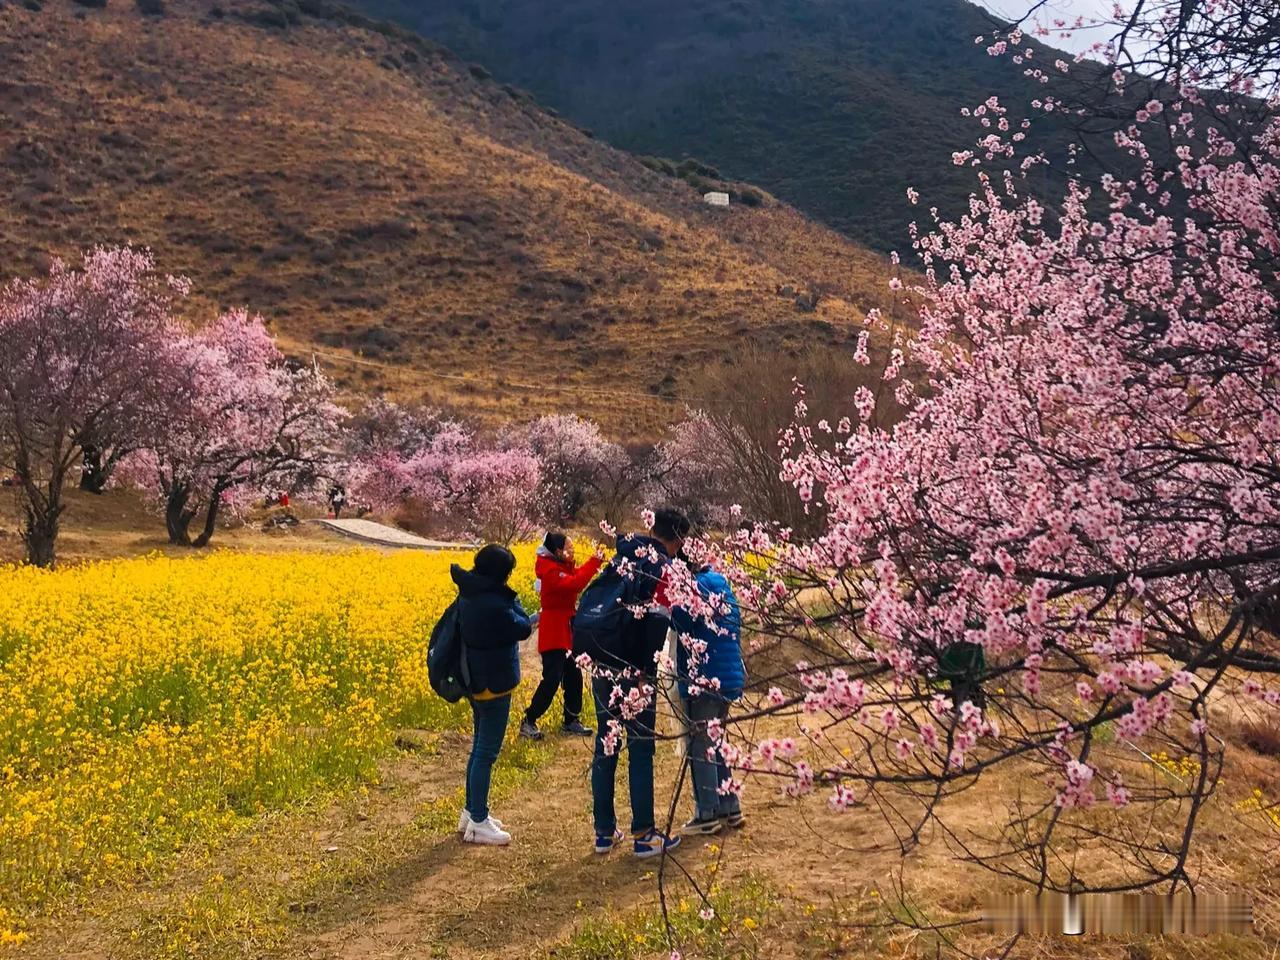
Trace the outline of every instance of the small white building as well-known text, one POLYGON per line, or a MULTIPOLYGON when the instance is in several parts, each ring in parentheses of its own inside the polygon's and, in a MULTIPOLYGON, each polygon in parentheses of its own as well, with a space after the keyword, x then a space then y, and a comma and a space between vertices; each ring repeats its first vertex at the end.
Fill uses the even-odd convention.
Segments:
POLYGON ((712 206, 723 207, 728 207, 730 204, 730 197, 728 193, 714 191, 704 194, 703 198, 705 203, 712 206))

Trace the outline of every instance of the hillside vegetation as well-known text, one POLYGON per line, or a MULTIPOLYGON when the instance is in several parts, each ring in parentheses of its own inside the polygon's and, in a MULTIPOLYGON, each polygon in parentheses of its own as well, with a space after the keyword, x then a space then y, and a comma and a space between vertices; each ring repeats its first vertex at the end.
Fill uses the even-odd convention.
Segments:
POLYGON ((30 275, 97 242, 152 246, 162 269, 188 275, 215 306, 245 304, 265 314, 289 351, 308 360, 314 350, 345 389, 451 404, 484 418, 571 408, 631 435, 649 434, 680 411, 688 371, 731 357, 736 343, 751 339, 785 351, 803 342, 851 344, 871 306, 890 307, 887 262, 763 195, 725 211, 707 208, 694 187, 605 145, 417 35, 318 3, 240 4, 224 0, 80 6, 64 0, 0 7, 0 197, 0 258, 5 276, 30 275))
MULTIPOLYGON (((972 188, 971 176, 951 163, 952 152, 970 147, 983 131, 959 112, 996 94, 1020 116, 1028 103, 1046 92, 1006 58, 992 59, 974 38, 991 35, 994 19, 963 0, 521 0, 359 0, 364 8, 409 24, 492 70, 499 78, 526 86, 541 99, 625 149, 672 158, 696 157, 730 176, 753 181, 809 214, 879 249, 908 248, 906 223, 914 217, 904 195, 910 185, 949 216, 961 211, 972 188)), ((1062 170, 1070 137, 1055 119, 1038 121, 1032 138, 1062 170)), ((1037 44, 1034 64, 1052 74, 1056 53, 1037 44)))

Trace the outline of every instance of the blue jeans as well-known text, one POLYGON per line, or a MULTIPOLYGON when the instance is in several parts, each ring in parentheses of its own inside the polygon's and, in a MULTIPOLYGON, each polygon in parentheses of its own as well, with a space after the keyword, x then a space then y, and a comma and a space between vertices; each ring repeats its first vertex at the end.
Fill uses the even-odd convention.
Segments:
POLYGON ((611 755, 605 753, 604 742, 610 720, 617 719, 622 723, 625 734, 631 813, 631 831, 633 835, 641 835, 655 827, 654 802, 654 769, 656 702, 652 702, 633 720, 623 720, 618 711, 609 706, 611 692, 615 684, 613 678, 592 678, 592 692, 595 705, 597 728, 591 775, 594 826, 597 836, 611 836, 617 825, 614 803, 618 750, 611 755))
POLYGON ((482 823, 489 817, 488 801, 491 779, 492 768, 500 752, 509 718, 512 698, 508 695, 488 700, 470 700, 473 716, 473 743, 466 769, 466 808, 473 822, 482 823))
POLYGON ((686 717, 689 722, 690 734, 688 755, 694 790, 697 820, 708 820, 740 812, 740 802, 736 794, 720 794, 720 784, 731 777, 731 773, 717 748, 709 759, 708 752, 715 745, 707 732, 707 723, 712 720, 724 721, 728 717, 729 703, 720 697, 710 696, 697 696, 685 702, 686 717))

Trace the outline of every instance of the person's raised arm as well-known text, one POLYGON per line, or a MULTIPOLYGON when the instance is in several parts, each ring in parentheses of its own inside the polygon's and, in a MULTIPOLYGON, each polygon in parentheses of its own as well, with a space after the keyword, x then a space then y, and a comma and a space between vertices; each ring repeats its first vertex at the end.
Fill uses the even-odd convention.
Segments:
POLYGON ((603 563, 602 557, 594 555, 571 573, 560 572, 559 586, 563 589, 571 591, 576 594, 582 591, 600 569, 603 563))

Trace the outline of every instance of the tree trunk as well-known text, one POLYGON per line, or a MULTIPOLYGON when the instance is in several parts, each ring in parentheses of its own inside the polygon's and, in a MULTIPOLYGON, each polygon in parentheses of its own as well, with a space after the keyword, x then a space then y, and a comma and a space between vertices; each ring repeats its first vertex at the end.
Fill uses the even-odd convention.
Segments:
POLYGON ((55 499, 44 510, 38 510, 27 504, 25 510, 25 522, 23 532, 23 540, 26 547, 27 562, 32 565, 47 568, 53 567, 56 558, 55 547, 59 526, 59 518, 62 507, 55 499))
POLYGON ((166 500, 165 518, 170 543, 183 546, 193 546, 189 531, 190 525, 195 516, 196 511, 188 507, 190 496, 189 490, 184 485, 175 485, 170 491, 166 500))
POLYGON ((102 451, 97 447, 87 444, 83 449, 82 467, 79 485, 80 489, 93 494, 102 494, 109 478, 109 473, 102 459, 102 451))
POLYGON ((205 519, 204 528, 191 545, 197 548, 202 548, 208 544, 216 528, 216 522, 223 489, 216 486, 210 497, 205 519))

